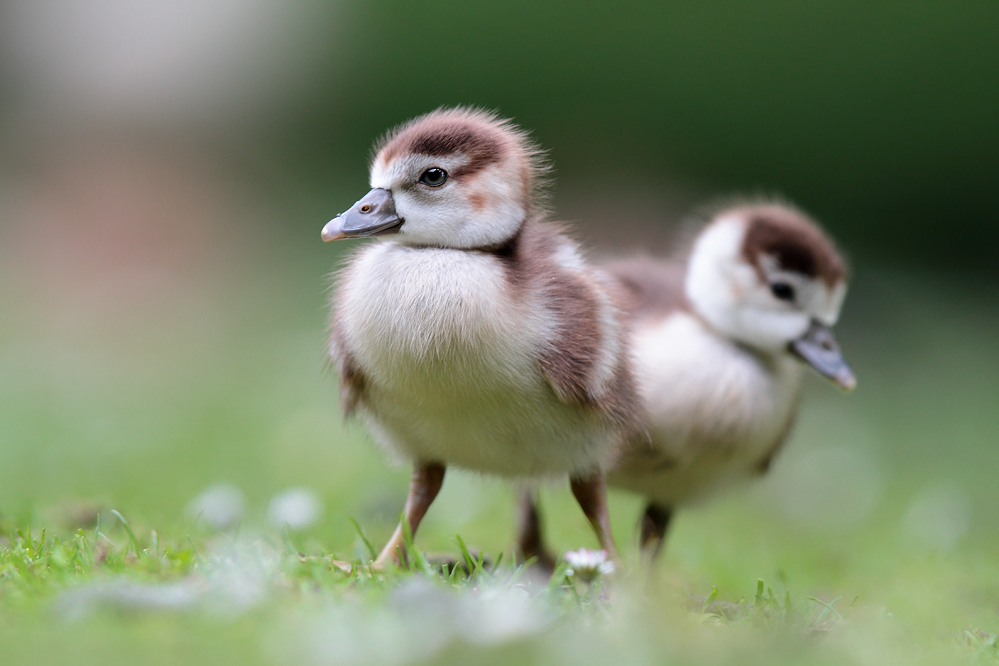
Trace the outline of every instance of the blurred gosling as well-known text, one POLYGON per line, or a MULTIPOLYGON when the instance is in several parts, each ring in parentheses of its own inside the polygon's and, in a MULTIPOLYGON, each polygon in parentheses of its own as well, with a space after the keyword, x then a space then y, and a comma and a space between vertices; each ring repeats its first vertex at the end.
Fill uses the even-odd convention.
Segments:
MULTIPOLYGON (((696 239, 685 263, 638 259, 614 262, 605 266, 621 287, 621 305, 630 314, 633 365, 647 436, 635 436, 607 478, 612 486, 637 493, 648 500, 641 524, 641 547, 645 556, 653 560, 661 549, 672 514, 680 506, 734 482, 765 474, 792 428, 798 405, 803 361, 847 392, 855 386, 855 377, 842 357, 832 332, 846 294, 848 278, 845 264, 831 240, 804 214, 785 204, 737 205, 714 214, 696 239)), ((521 546, 524 555, 550 560, 541 543, 537 510, 531 495, 525 494, 522 507, 521 546)))

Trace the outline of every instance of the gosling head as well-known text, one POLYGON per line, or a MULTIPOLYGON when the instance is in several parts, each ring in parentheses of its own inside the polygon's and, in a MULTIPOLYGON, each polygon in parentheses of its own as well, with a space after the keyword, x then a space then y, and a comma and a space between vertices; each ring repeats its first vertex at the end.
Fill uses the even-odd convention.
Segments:
POLYGON ((328 223, 322 231, 323 241, 330 241, 344 238, 392 235, 393 240, 410 245, 470 249, 500 245, 515 235, 527 217, 535 212, 540 177, 543 171, 540 152, 519 128, 489 112, 465 108, 439 109, 412 120, 389 132, 379 145, 370 170, 371 191, 349 209, 328 223))
POLYGON ((737 342, 767 353, 791 352, 846 390, 852 389, 857 381, 840 353, 831 329, 836 322, 847 290, 847 270, 835 246, 813 221, 794 209, 779 204, 762 204, 730 208, 715 215, 696 241, 689 262, 686 281, 687 296, 696 312, 714 329, 737 342))

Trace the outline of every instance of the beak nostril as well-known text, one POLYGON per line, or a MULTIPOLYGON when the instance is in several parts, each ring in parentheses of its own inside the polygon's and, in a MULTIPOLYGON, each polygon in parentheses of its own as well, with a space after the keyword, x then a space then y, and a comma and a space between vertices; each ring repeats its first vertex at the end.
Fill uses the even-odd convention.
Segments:
POLYGON ((362 213, 366 213, 370 212, 372 208, 370 204, 366 204, 360 207, 360 212, 362 213))

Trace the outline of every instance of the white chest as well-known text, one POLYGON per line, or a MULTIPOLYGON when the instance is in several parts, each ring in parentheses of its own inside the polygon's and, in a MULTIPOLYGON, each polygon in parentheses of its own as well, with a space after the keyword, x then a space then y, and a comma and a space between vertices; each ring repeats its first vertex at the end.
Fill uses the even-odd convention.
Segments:
POLYGON ((603 426, 577 408, 560 403, 541 371, 538 356, 551 331, 543 305, 533 302, 531 292, 511 290, 498 260, 486 254, 446 249, 412 249, 393 243, 377 243, 357 257, 348 270, 340 288, 338 318, 344 347, 365 379, 365 393, 359 409, 375 439, 392 452, 405 457, 431 459, 476 470, 505 474, 551 474, 589 467, 612 455, 603 426))
POLYGON ((653 450, 640 446, 624 457, 614 478, 617 484, 672 502, 679 501, 732 475, 747 476, 781 438, 796 406, 801 370, 793 358, 763 359, 714 334, 692 315, 677 314, 653 325, 642 326, 635 332, 633 352, 634 368, 653 450))
POLYGON ((351 267, 339 298, 344 339, 359 365, 376 385, 422 380, 429 382, 428 392, 443 384, 459 384, 487 372, 493 380, 521 379, 544 335, 543 326, 528 304, 516 304, 497 261, 485 254, 443 249, 414 249, 392 243, 379 243, 362 253, 351 267))

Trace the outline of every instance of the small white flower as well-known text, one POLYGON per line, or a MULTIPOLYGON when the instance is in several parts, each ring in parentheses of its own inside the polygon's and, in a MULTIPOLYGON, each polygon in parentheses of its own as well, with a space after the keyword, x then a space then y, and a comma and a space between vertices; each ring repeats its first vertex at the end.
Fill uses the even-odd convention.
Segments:
POLYGON ((273 497, 269 504, 267 515, 270 523, 279 528, 287 527, 293 530, 300 530, 310 527, 318 521, 323 512, 322 502, 313 491, 303 488, 291 488, 273 497))
POLYGON ((121 579, 91 582, 63 592, 56 599, 56 609, 69 620, 79 620, 102 608, 114 608, 128 613, 164 611, 183 611, 192 610, 200 599, 203 592, 203 585, 190 579, 164 583, 142 583, 121 579))
POLYGON ((498 585, 478 589, 478 594, 464 594, 458 620, 462 640, 468 643, 482 645, 500 645, 542 632, 549 624, 551 619, 542 606, 534 602, 525 589, 498 585))
POLYGON ((189 516, 217 530, 226 529, 234 526, 241 521, 245 511, 245 499, 241 491, 234 486, 227 484, 216 484, 208 488, 188 504, 187 512, 189 516))
POLYGON ((566 572, 566 576, 575 576, 585 581, 591 581, 601 575, 611 575, 615 570, 614 562, 609 560, 605 550, 594 551, 582 548, 578 550, 566 552, 563 557, 570 567, 566 572))

